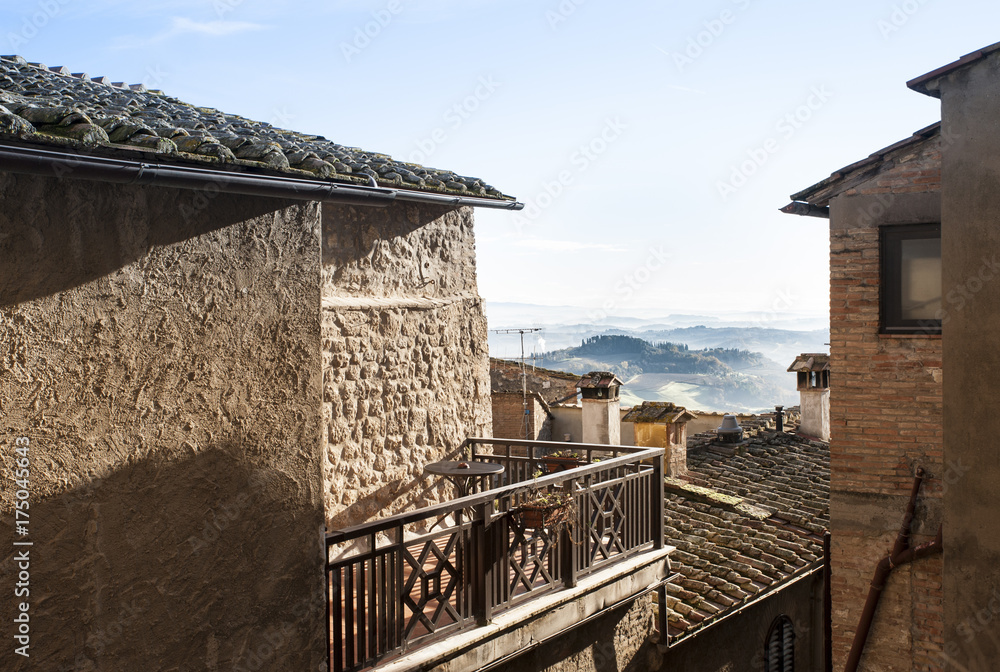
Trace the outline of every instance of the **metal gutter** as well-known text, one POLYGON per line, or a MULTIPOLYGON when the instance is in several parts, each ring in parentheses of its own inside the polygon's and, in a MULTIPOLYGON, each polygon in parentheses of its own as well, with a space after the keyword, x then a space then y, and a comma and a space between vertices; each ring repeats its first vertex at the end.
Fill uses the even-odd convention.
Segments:
POLYGON ((59 178, 84 179, 113 183, 157 186, 220 193, 339 203, 372 207, 386 207, 396 200, 458 206, 482 207, 518 210, 525 206, 515 201, 435 194, 367 185, 362 185, 280 176, 252 174, 235 170, 210 169, 183 165, 55 151, 0 142, 0 170, 59 178))

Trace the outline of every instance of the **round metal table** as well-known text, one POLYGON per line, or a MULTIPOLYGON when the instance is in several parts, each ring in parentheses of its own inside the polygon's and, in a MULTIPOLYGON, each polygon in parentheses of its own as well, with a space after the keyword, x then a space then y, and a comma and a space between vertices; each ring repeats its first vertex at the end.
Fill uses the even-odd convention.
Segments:
POLYGON ((457 489, 459 498, 469 495, 470 487, 477 479, 481 480, 491 476, 503 473, 505 469, 504 465, 495 463, 475 461, 440 461, 426 464, 424 469, 426 473, 445 477, 454 483, 457 489))

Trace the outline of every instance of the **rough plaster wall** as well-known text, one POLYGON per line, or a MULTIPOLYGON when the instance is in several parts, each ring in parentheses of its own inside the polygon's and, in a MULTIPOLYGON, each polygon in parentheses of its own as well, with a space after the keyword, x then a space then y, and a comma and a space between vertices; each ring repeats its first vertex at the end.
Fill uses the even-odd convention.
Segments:
POLYGON ((582 443, 588 443, 614 445, 621 445, 621 417, 619 401, 609 401, 582 399, 582 443))
POLYGON ((829 390, 814 391, 800 391, 800 397, 801 419, 799 427, 799 433, 818 438, 824 441, 829 441, 830 435, 830 413, 829 390))
POLYGON ((637 599, 632 605, 613 610, 591 622, 577 628, 562 636, 557 637, 497 668, 497 672, 632 672, 642 672, 655 669, 658 659, 656 647, 647 642, 653 630, 653 613, 649 595, 637 599))
MULTIPOLYGON (((244 197, 198 198, 198 193, 0 174, 0 464, 0 515, 5 530, 12 528, 12 444, 18 435, 30 437, 31 659, 14 656, 8 635, 0 659, 3 670, 219 670, 316 670, 324 661, 321 473, 320 469, 319 208, 244 197), (177 214, 181 202, 194 214, 187 220, 177 214)), ((10 542, 0 548, 0 617, 10 635, 14 576, 10 542)))
POLYGON ((995 54, 951 74, 941 84, 943 129, 954 141, 945 147, 943 160, 942 223, 943 284, 949 320, 943 324, 944 360, 947 371, 944 396, 945 458, 952 472, 948 481, 944 531, 945 575, 945 655, 956 662, 946 669, 967 669, 973 672, 996 669, 1000 655, 1000 537, 997 533, 1000 455, 996 444, 1000 429, 995 378, 1000 365, 997 335, 1000 326, 1000 228, 996 223, 1000 203, 1000 133, 997 128, 996 106, 1000 90, 1000 58, 995 54))
POLYGON ((331 528, 340 528, 436 501, 453 493, 450 487, 423 475, 424 464, 452 456, 468 436, 489 436, 492 424, 486 322, 476 283, 472 210, 398 204, 381 210, 326 205, 323 212, 323 303, 324 409, 327 425, 325 475, 327 515, 331 528))

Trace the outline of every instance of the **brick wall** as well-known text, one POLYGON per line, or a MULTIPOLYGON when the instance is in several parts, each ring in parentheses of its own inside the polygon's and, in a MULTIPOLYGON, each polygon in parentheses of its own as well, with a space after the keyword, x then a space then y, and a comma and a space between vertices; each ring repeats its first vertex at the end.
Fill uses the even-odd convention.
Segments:
POLYGON ((548 413, 535 395, 528 396, 527 418, 524 413, 523 397, 521 393, 492 392, 493 432, 493 437, 539 440, 551 440, 551 421, 548 413))
MULTIPOLYGON (((933 539, 941 518, 942 434, 942 350, 940 336, 905 336, 880 334, 880 307, 879 225, 940 221, 940 148, 936 135, 887 159, 878 173, 831 200, 831 500, 834 667, 843 668, 876 563, 892 544, 903 518, 916 467, 922 466, 929 476, 920 494, 913 544, 933 539)), ((938 655, 942 645, 941 560, 939 556, 895 571, 884 593, 862 664, 862 669, 895 670, 941 669, 938 655)))
MULTIPOLYGON (((527 376, 527 390, 538 393, 548 403, 552 404, 558 400, 576 395, 577 391, 576 384, 580 379, 581 375, 528 366, 526 370, 527 376)), ((490 358, 491 389, 494 391, 522 393, 522 371, 519 363, 499 359, 490 358)))

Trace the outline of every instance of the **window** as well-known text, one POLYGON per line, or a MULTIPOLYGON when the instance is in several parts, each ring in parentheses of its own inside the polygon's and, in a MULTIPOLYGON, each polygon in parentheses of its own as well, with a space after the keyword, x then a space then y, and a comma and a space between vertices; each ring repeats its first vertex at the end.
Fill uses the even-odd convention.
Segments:
POLYGON ((886 226, 881 228, 881 250, 882 268, 881 303, 882 333, 936 334, 941 332, 942 299, 941 280, 941 243, 940 224, 914 224, 912 225, 886 226))
POLYGON ((789 617, 782 615, 777 618, 772 625, 766 641, 765 652, 765 672, 794 672, 794 642, 795 636, 793 624, 789 617))

